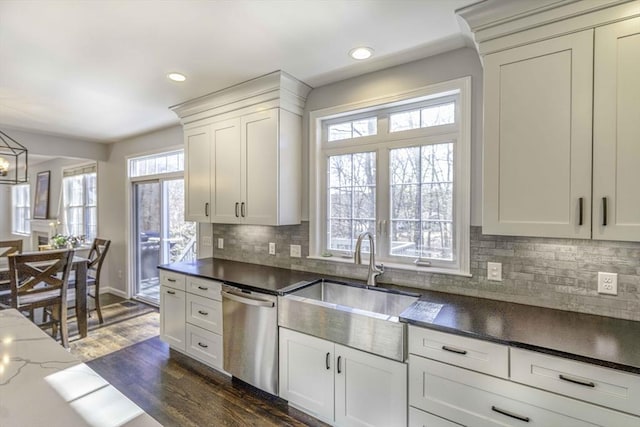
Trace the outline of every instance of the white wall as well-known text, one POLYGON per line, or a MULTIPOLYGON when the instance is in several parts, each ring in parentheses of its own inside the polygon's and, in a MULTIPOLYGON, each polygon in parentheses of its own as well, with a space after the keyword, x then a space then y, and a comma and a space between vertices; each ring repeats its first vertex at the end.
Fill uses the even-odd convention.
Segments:
POLYGON ((482 173, 482 67, 477 52, 470 48, 463 48, 424 59, 356 77, 313 89, 307 98, 303 126, 303 203, 302 210, 303 218, 308 219, 309 211, 309 166, 309 145, 308 122, 309 112, 321 109, 379 98, 409 91, 436 83, 467 76, 472 76, 472 117, 471 142, 472 146, 471 175, 471 199, 472 204, 471 215, 472 225, 481 225, 482 173))
POLYGON ((102 271, 102 283, 106 284, 112 292, 122 296, 127 296, 127 275, 129 263, 128 254, 128 243, 130 239, 128 232, 129 209, 128 194, 128 187, 127 158, 160 151, 167 148, 182 146, 183 142, 182 126, 178 125, 109 145, 108 161, 99 163, 98 189, 99 187, 98 209, 99 233, 102 238, 110 239, 112 243, 102 271))
POLYGON ((50 156, 53 158, 70 158, 100 160, 107 160, 109 147, 109 144, 101 143, 73 138, 50 135, 13 129, 5 129, 6 133, 18 142, 27 148, 29 155, 35 154, 39 155, 50 156))

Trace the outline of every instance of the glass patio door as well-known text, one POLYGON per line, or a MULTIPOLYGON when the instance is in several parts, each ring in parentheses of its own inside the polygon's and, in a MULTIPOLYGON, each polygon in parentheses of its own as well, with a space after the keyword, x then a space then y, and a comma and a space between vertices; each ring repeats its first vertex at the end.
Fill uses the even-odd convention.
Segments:
POLYGON ((184 178, 173 178, 171 179, 158 179, 133 182, 134 254, 134 262, 135 296, 140 299, 155 304, 159 304, 159 274, 157 266, 161 264, 195 260, 196 238, 195 223, 184 221, 184 178))

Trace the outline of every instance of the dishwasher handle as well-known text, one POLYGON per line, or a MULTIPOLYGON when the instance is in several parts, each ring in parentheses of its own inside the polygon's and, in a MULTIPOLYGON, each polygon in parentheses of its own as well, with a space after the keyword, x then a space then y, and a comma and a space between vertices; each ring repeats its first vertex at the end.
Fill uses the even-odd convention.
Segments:
POLYGON ((272 308, 276 305, 274 302, 257 298, 253 298, 245 295, 241 295, 228 291, 222 291, 222 296, 229 299, 243 304, 261 307, 272 308))

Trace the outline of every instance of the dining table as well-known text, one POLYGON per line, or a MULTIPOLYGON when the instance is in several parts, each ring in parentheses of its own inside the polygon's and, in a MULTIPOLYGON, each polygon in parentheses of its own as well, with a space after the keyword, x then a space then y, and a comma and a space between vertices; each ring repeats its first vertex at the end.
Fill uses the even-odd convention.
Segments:
MULTIPOLYGON (((80 256, 74 254, 72 262, 72 269, 75 275, 75 307, 78 331, 81 338, 85 338, 88 334, 88 321, 87 290, 88 268, 90 259, 80 256)), ((9 280, 9 268, 6 256, 0 259, 0 282, 9 280)))

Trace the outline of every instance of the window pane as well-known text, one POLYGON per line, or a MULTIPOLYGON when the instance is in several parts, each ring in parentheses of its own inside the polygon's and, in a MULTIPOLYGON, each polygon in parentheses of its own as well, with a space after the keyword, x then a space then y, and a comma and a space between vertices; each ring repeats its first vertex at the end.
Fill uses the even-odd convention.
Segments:
POLYGON ((441 125, 455 123, 455 103, 449 103, 440 105, 428 107, 421 110, 421 127, 428 127, 441 125))
POLYGON ((396 149, 390 150, 391 198, 391 221, 392 225, 391 254, 396 256, 419 257, 452 260, 453 254, 452 250, 453 240, 452 226, 453 216, 453 143, 438 144, 396 149))
POLYGON ((411 111, 407 111, 398 113, 391 114, 389 119, 390 123, 390 132, 405 131, 403 130, 415 129, 420 127, 420 110, 415 110, 411 111))
MULTIPOLYGON (((328 180, 328 203, 327 244, 329 250, 353 251, 357 237, 361 233, 365 231, 375 232, 375 209, 376 157, 375 153, 370 152, 331 156, 328 160, 329 167, 328 180)), ((368 243, 363 249, 368 251, 368 243)))
POLYGON ((85 175, 86 191, 87 205, 92 206, 97 205, 97 177, 95 173, 85 175))
POLYGON ((11 203, 12 207, 11 218, 11 228, 13 233, 24 234, 29 234, 31 230, 30 229, 30 186, 26 184, 24 185, 15 185, 11 187, 11 203))
POLYGON ((176 151, 135 158, 129 161, 129 177, 137 177, 149 175, 153 175, 163 173, 179 172, 184 170, 184 156, 183 150, 176 151))
POLYGON ((377 134, 377 117, 372 117, 330 125, 328 127, 328 141, 334 141, 355 138, 366 136, 375 135, 377 134))

